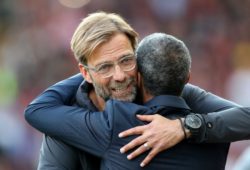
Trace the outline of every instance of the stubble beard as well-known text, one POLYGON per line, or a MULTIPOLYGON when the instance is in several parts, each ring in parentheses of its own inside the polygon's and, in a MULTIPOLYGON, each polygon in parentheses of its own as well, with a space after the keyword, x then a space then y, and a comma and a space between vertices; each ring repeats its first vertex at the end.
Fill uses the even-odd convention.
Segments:
POLYGON ((104 86, 97 83, 93 80, 93 85, 95 89, 96 94, 102 98, 106 101, 110 99, 115 99, 121 101, 133 102, 135 100, 137 93, 137 87, 136 80, 134 77, 130 77, 124 82, 119 82, 111 81, 108 86, 104 86), (125 92, 118 95, 112 94, 112 89, 121 89, 129 87, 127 86, 132 86, 128 88, 132 89, 128 92, 125 92))

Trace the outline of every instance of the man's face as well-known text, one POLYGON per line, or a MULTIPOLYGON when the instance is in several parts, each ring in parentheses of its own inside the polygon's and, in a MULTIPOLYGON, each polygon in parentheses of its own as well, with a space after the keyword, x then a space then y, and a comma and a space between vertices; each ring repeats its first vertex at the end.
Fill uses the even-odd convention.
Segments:
MULTIPOLYGON (((128 101, 133 102, 136 96, 137 84, 137 67, 136 67, 129 71, 123 71, 120 66, 116 65, 113 74, 109 77, 103 78, 103 76, 94 71, 90 69, 86 71, 84 76, 86 80, 90 83, 92 83, 95 89, 96 94, 105 100, 105 101, 111 98, 123 101, 128 101)), ((134 51, 128 38, 123 34, 115 34, 109 41, 102 44, 96 48, 89 58, 87 65, 92 68, 95 68, 100 65, 107 63, 111 63, 119 61, 123 59, 124 57, 134 55, 134 51)), ((85 69, 87 68, 82 68, 85 69)))

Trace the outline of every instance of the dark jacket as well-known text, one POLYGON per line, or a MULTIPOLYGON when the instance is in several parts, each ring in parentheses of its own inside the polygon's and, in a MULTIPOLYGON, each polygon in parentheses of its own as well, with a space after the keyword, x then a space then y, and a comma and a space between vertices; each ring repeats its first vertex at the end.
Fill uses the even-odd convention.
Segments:
MULTIPOLYGON (((49 88, 40 96, 31 103, 27 108, 25 112, 26 120, 33 126, 41 131, 52 135, 56 139, 60 139, 77 148, 82 150, 86 149, 82 141, 87 138, 83 133, 81 129, 83 125, 81 116, 86 109, 77 107, 67 106, 62 106, 63 103, 72 103, 70 99, 74 98, 77 87, 83 79, 78 75, 67 80, 61 82, 56 85, 49 88), (66 128, 65 125, 67 125, 71 128, 66 128), (63 115, 64 119, 60 119, 63 115)), ((202 113, 213 112, 231 108, 230 110, 221 112, 222 115, 225 114, 225 116, 220 116, 220 112, 214 113, 204 116, 205 120, 209 120, 212 125, 212 128, 204 130, 204 135, 202 135, 198 141, 209 141, 209 133, 213 136, 212 141, 226 141, 235 140, 243 138, 249 138, 249 131, 244 130, 242 131, 242 126, 238 126, 236 122, 226 115, 226 113, 244 117, 249 119, 249 110, 246 108, 238 108, 238 106, 234 104, 202 90, 192 85, 187 85, 184 90, 183 95, 188 104, 193 110, 195 112, 202 113), (222 130, 217 131, 216 129, 225 125, 225 119, 232 128, 225 128, 222 130), (223 132, 225 138, 221 139, 219 133, 223 132), (224 124, 215 124, 219 122, 224 124)), ((88 124, 88 127, 95 127, 97 124, 88 124)), ((245 124, 248 122, 242 120, 245 124)), ((89 151, 93 151, 91 148, 89 151)))

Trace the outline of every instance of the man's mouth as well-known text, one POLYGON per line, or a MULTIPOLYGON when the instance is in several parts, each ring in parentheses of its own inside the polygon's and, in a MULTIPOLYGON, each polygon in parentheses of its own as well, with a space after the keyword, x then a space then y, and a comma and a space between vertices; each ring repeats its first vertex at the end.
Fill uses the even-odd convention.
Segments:
POLYGON ((112 88, 113 93, 116 94, 121 94, 125 93, 130 86, 131 85, 128 85, 120 87, 112 88))

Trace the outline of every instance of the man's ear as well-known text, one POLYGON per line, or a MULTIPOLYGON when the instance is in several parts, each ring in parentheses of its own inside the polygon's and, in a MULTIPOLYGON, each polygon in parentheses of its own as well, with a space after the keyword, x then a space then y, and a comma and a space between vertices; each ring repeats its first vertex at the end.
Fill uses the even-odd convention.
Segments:
POLYGON ((84 78, 88 83, 92 83, 92 80, 89 73, 85 67, 80 63, 79 62, 78 66, 82 75, 84 78))

